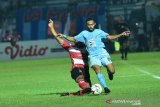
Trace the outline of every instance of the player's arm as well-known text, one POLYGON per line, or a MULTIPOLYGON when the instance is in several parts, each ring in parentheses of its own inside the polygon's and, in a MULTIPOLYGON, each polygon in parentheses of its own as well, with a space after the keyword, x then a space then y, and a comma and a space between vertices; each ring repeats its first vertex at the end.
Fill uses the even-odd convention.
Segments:
POLYGON ((113 40, 118 38, 122 36, 129 36, 130 35, 130 31, 125 31, 120 34, 114 35, 108 35, 107 38, 111 40, 113 40))
POLYGON ((78 42, 73 38, 75 37, 69 36, 67 36, 63 34, 58 34, 58 37, 63 38, 64 38, 69 41, 74 42, 78 42))
POLYGON ((65 42, 64 41, 57 33, 54 28, 54 25, 52 20, 50 18, 49 21, 48 25, 50 29, 52 34, 60 45, 61 45, 65 42))
POLYGON ((73 38, 75 37, 68 36, 61 34, 61 37, 63 37, 67 40, 73 42, 78 42, 73 38))

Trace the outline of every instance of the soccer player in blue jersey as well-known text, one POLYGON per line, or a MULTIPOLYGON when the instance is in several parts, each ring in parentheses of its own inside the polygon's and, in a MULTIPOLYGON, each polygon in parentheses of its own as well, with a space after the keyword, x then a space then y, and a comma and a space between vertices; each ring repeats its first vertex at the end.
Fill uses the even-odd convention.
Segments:
POLYGON ((113 75, 115 72, 115 70, 109 54, 104 48, 105 46, 101 39, 105 38, 108 39, 113 40, 122 36, 129 36, 130 32, 128 31, 122 32, 121 34, 115 35, 111 35, 99 29, 95 29, 96 22, 95 21, 93 18, 88 18, 86 21, 87 28, 88 29, 81 32, 77 35, 73 37, 68 36, 64 35, 61 35, 65 38, 70 41, 77 42, 75 41, 83 42, 86 46, 87 49, 89 53, 90 65, 93 69, 94 70, 101 85, 103 86, 105 94, 106 93, 110 93, 110 90, 107 85, 103 74, 101 72, 101 66, 107 67, 106 68, 108 72, 108 75, 110 80, 113 80, 113 75))

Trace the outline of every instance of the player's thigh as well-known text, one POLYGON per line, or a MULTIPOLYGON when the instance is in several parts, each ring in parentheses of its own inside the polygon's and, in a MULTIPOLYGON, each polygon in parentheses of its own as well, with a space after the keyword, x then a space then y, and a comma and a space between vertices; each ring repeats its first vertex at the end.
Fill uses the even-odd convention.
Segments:
POLYGON ((107 70, 113 73, 115 72, 114 66, 111 60, 111 57, 108 55, 104 55, 106 56, 103 56, 101 60, 103 65, 104 66, 108 69, 107 70))
POLYGON ((127 48, 127 44, 128 46, 127 42, 124 42, 123 44, 123 48, 127 48))
POLYGON ((101 58, 101 62, 103 66, 105 66, 112 63, 110 55, 102 55, 101 58))
POLYGON ((96 65, 101 66, 101 61, 99 57, 97 56, 89 56, 90 62, 90 66, 93 67, 91 66, 96 65))
POLYGON ((83 78, 84 78, 83 73, 83 69, 81 68, 74 68, 73 70, 72 68, 71 75, 72 79, 73 79, 77 82, 78 79, 83 78))

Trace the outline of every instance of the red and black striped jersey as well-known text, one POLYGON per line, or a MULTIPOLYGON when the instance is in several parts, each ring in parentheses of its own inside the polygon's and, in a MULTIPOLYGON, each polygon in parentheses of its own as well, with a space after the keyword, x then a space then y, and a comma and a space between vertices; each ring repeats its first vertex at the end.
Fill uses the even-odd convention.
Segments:
POLYGON ((67 50, 70 56, 70 57, 72 64, 72 69, 76 67, 83 68, 84 68, 84 62, 82 58, 82 55, 80 51, 76 46, 75 48, 75 45, 68 43, 65 41, 64 42, 61 46, 66 50, 67 50))

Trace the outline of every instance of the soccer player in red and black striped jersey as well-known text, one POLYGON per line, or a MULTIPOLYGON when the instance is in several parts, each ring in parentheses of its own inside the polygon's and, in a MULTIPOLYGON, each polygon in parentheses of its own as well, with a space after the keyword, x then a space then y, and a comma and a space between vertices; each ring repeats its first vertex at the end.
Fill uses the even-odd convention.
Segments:
POLYGON ((91 90, 89 83, 87 83, 84 79, 83 71, 84 69, 85 64, 84 63, 81 52, 81 51, 76 47, 82 43, 75 43, 75 45, 69 43, 65 41, 61 38, 58 35, 55 30, 53 26, 53 22, 50 18, 49 23, 48 25, 51 31, 51 32, 54 36, 58 43, 67 51, 68 51, 69 54, 71 59, 72 64, 71 75, 72 79, 73 79, 77 82, 79 86, 82 90, 79 91, 75 93, 69 93, 66 95, 81 95, 86 94, 92 91, 91 90))

